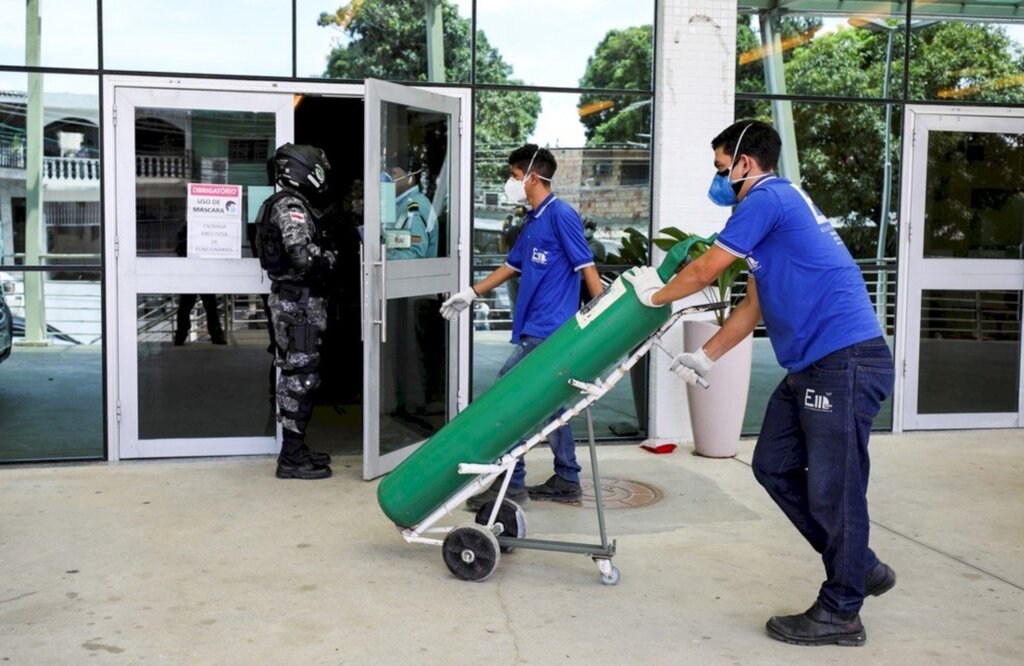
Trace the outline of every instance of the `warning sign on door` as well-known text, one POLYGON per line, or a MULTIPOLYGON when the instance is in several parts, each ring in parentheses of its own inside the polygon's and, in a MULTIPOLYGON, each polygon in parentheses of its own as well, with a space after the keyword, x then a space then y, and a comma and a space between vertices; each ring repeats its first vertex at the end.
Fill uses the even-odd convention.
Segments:
POLYGON ((188 183, 187 236, 187 257, 192 258, 241 258, 241 201, 242 187, 237 185, 188 183))

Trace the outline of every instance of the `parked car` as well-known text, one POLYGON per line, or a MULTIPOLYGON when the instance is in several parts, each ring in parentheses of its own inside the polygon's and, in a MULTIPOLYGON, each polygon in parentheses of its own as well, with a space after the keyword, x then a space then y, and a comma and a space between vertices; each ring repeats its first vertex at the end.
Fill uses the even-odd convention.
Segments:
POLYGON ((0 363, 10 356, 13 343, 13 317, 6 302, 5 291, 0 285, 0 363))

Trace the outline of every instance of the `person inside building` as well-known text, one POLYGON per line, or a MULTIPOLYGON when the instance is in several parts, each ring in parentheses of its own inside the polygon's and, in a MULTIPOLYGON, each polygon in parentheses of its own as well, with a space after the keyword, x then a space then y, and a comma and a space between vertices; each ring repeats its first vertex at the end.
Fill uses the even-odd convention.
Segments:
POLYGON ((417 169, 407 173, 403 168, 395 166, 388 170, 388 176, 395 185, 396 205, 394 226, 387 225, 384 230, 388 242, 387 259, 394 260, 425 258, 434 258, 438 256, 438 217, 430 201, 420 188, 419 181, 423 169, 417 169))
MULTIPOLYGON (((515 244, 521 232, 526 218, 527 210, 524 205, 516 205, 513 211, 509 213, 503 221, 501 233, 498 244, 499 251, 507 254, 515 244)), ((516 273, 506 283, 506 288, 509 295, 511 311, 514 312, 519 290, 519 277, 516 273)))
POLYGON ((283 441, 276 471, 277 478, 320 479, 331 476, 329 454, 311 451, 305 441, 305 432, 313 410, 313 392, 319 384, 320 343, 326 327, 325 292, 336 262, 334 253, 319 246, 317 225, 322 222, 329 164, 324 152, 315 146, 289 144, 278 147, 274 159, 276 183, 281 189, 264 202, 257 216, 257 250, 261 264, 272 280, 271 293, 267 301, 276 349, 276 364, 280 371, 277 387, 278 420, 282 423, 283 441))
POLYGON ((713 246, 664 285, 653 267, 642 267, 626 275, 643 304, 657 308, 702 290, 739 256, 751 267, 746 294, 719 331, 696 352, 675 356, 670 369, 690 384, 708 375, 716 361, 754 330, 762 318, 778 361, 788 372, 771 397, 753 456, 753 474, 806 540, 822 557, 827 576, 813 605, 805 613, 772 617, 766 625, 771 638, 802 645, 861 645, 867 638, 859 613, 866 595, 881 595, 895 585, 895 573, 868 546, 869 522, 866 494, 869 474, 868 441, 873 420, 894 385, 893 359, 883 336, 860 271, 836 231, 803 191, 775 173, 781 148, 781 138, 769 124, 744 120, 728 127, 712 141, 716 172, 708 195, 716 205, 737 206, 713 246))
MULTIPOLYGON (((598 295, 602 288, 592 255, 583 234, 583 226, 576 211, 552 193, 551 183, 557 167, 556 160, 550 151, 532 144, 526 144, 512 152, 508 160, 511 174, 505 185, 505 193, 510 200, 520 204, 528 202, 531 208, 524 221, 522 231, 508 255, 504 265, 496 269, 482 281, 453 295, 442 303, 441 313, 446 319, 455 320, 478 297, 492 290, 516 275, 521 277, 519 296, 515 307, 511 342, 517 346, 497 375, 499 379, 537 347, 577 312, 581 276, 592 296, 598 295)), ((522 502, 527 499, 575 502, 582 497, 572 429, 568 424, 549 434, 549 443, 554 456, 554 473, 545 483, 525 488, 525 462, 520 457, 505 495, 513 501, 522 502)), ((500 477, 489 489, 471 498, 467 503, 468 508, 475 510, 496 497, 502 481, 500 477)))
MULTIPOLYGON (((218 313, 216 294, 180 294, 176 315, 176 324, 173 341, 174 346, 183 346, 188 339, 191 328, 191 314, 197 300, 201 299, 204 310, 211 343, 217 345, 227 345, 227 340, 218 313)), ((175 251, 179 257, 186 257, 188 253, 187 222, 179 227, 177 232, 175 251)))

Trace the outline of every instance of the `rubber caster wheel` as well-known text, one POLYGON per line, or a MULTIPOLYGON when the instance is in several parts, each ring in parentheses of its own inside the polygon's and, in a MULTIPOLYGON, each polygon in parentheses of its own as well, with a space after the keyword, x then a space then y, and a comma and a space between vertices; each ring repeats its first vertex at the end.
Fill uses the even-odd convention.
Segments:
POLYGON ((494 534, 485 527, 473 523, 458 527, 447 534, 442 546, 442 553, 444 561, 451 573, 462 580, 473 581, 482 581, 491 575, 496 568, 500 557, 499 545, 494 534))
POLYGON ((620 579, 620 571, 613 565, 608 573, 601 573, 600 580, 603 585, 609 586, 613 586, 617 585, 620 579))
MULTIPOLYGON (((515 501, 504 499, 496 517, 496 523, 500 523, 502 528, 495 536, 508 536, 518 538, 524 538, 527 532, 526 515, 524 510, 515 501)), ((475 515, 476 524, 485 526, 489 520, 494 506, 494 499, 483 505, 475 515)), ((500 546, 501 553, 512 553, 516 548, 512 546, 500 546)))

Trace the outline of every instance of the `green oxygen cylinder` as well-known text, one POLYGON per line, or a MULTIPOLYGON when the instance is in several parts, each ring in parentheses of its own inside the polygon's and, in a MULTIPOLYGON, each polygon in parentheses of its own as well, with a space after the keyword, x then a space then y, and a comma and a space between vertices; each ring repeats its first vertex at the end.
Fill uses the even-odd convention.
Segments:
MULTIPOLYGON (((671 307, 647 307, 637 299, 632 285, 620 276, 599 296, 589 303, 384 478, 378 488, 378 501, 385 514, 399 527, 414 527, 475 478, 458 472, 459 463, 493 464, 520 441, 541 428, 557 409, 580 393, 568 380, 592 382, 664 324, 671 315, 671 307)), ((658 275, 667 283, 687 258, 694 242, 712 243, 713 237, 707 239, 691 237, 676 244, 658 268, 658 275)))

